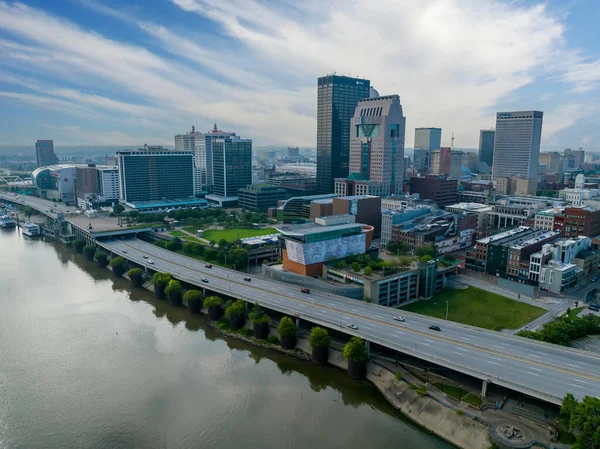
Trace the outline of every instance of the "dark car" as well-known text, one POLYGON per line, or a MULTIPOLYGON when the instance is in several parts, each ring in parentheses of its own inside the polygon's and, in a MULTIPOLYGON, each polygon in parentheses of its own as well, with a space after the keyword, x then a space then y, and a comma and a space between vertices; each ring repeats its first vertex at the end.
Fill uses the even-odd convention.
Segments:
POLYGON ((202 277, 201 282, 206 283, 210 282, 209 281, 208 279, 204 278, 203 279, 202 277))
POLYGON ((246 277, 245 276, 244 281, 250 282, 251 280, 251 278, 250 277, 246 277))
POLYGON ((303 293, 307 293, 306 294, 310 293, 310 290, 308 288, 305 288, 301 289, 302 294, 303 293))
POLYGON ((212 268, 212 264, 206 264, 205 267, 208 268, 212 268))
POLYGON ((600 311, 600 307, 599 307, 595 305, 591 305, 587 308, 590 310, 595 311, 600 311))
POLYGON ((428 327, 430 328, 428 329, 436 331, 441 331, 441 328, 439 326, 435 325, 432 325, 428 327))

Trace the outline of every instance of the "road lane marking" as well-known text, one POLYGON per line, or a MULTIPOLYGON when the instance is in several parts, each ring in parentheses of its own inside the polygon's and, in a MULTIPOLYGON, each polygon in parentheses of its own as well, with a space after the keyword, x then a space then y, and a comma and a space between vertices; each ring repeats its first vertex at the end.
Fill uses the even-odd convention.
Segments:
POLYGON ((465 349, 458 347, 460 348, 455 348, 458 349, 460 351, 465 352, 469 352, 469 351, 465 349))
POLYGON ((426 343, 419 343, 422 345, 427 346, 432 346, 430 344, 426 343))
POLYGON ((572 379, 576 382, 583 383, 583 384, 587 384, 588 383, 579 379, 572 379))
POLYGON ((580 385, 576 384, 574 384, 572 383, 571 385, 577 388, 583 389, 584 387, 580 385))
POLYGON ((459 337, 461 339, 466 341, 470 341, 470 339, 465 337, 461 337, 463 336, 459 337))
POLYGON ((465 354, 455 351, 451 351, 454 353, 458 355, 462 355, 461 356, 465 354))
POLYGON ((496 357, 490 357, 495 360, 501 361, 503 359, 496 357))
POLYGON ((528 374, 538 377, 539 377, 539 375, 535 373, 533 373, 529 371, 528 370, 528 374))
POLYGON ((434 343, 434 341, 426 338, 424 340, 431 343, 434 343))
POLYGON ((495 348, 504 349, 504 347, 496 345, 493 345, 495 348))
POLYGON ((404 335, 404 332, 396 331, 393 332, 399 335, 404 335))
POLYGON ((542 370, 538 368, 531 367, 531 369, 537 371, 542 372, 542 370))
POLYGON ((498 363, 494 362, 488 360, 487 362, 486 360, 487 363, 495 365, 498 365, 498 363))
MULTIPOLYGON (((499 353, 493 350, 475 346, 469 343, 462 343, 442 337, 433 336, 427 333, 404 327, 409 332, 416 335, 427 336, 442 342, 472 349, 488 354, 496 355, 530 365, 533 365, 559 372, 576 376, 597 382, 600 382, 600 377, 582 373, 559 367, 525 359, 515 355, 503 353, 499 353)), ((190 267, 176 262, 172 262, 162 257, 145 251, 132 245, 127 244, 122 241, 115 241, 114 243, 122 244, 140 253, 147 254, 182 268, 188 270, 201 274, 210 274, 195 268, 190 267)), ((347 312, 342 312, 336 308, 332 309, 323 305, 312 304, 316 307, 325 309, 337 314, 344 313, 347 315, 377 324, 395 328, 396 326, 391 323, 380 321, 365 317, 350 314, 347 312)), ((309 304, 306 300, 284 295, 286 299, 298 302, 303 302, 309 304)), ((149 243, 143 242, 159 252, 165 251, 149 243)), ((231 280, 229 281, 245 287, 247 285, 241 281, 231 280)), ((581 368, 577 365, 569 364, 570 367, 581 368)), ((266 290, 261 288, 254 288, 254 290, 266 290)), ((109 242, 108 246, 112 248, 112 243, 109 242)), ((222 280, 221 276, 213 275, 222 280)), ((504 348, 493 344, 494 347, 504 348)), ((425 342, 420 344, 428 346, 425 342)), ((283 298, 276 297, 281 301, 283 298)), ((187 256, 180 255, 182 258, 187 256)), ((272 292, 267 290, 268 294, 272 292)), ((199 262, 195 259, 194 262, 199 262)))
POLYGON ((533 354, 529 354, 529 356, 540 359, 542 357, 533 354))

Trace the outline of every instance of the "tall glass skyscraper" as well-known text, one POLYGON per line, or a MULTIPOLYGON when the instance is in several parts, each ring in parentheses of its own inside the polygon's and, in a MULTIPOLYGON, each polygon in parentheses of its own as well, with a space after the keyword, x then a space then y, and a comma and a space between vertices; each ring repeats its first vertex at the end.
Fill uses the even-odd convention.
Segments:
POLYGON ((58 158, 55 154, 53 144, 53 140, 37 140, 35 144, 36 153, 37 167, 44 167, 58 164, 58 158))
POLYGON ((492 130, 480 130, 479 149, 479 161, 484 162, 490 167, 492 167, 494 150, 495 130, 491 129, 492 130))
POLYGON ((537 178, 543 116, 543 111, 516 111, 514 112, 497 112, 492 171, 492 179, 503 178, 509 178, 513 176, 517 176, 528 179, 537 178))
POLYGON ((317 143, 317 189, 319 193, 324 194, 333 192, 334 186, 334 178, 348 178, 349 168, 350 135, 351 121, 355 108, 359 100, 370 96, 370 80, 354 78, 337 75, 327 75, 318 79, 317 143))
POLYGON ((213 163, 214 187, 213 191, 215 196, 224 197, 234 197, 238 195, 239 189, 244 188, 248 185, 252 184, 252 140, 248 139, 241 139, 237 136, 232 137, 216 138, 212 141, 213 163))
POLYGON ((427 170, 431 165, 431 151, 440 150, 441 146, 441 128, 415 128, 415 137, 413 146, 414 148, 414 166, 419 170, 427 170))

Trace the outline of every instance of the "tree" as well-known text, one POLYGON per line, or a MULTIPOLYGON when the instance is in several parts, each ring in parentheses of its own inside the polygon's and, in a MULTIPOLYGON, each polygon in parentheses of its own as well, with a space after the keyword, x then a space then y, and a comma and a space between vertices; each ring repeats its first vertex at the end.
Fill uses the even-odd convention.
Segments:
POLYGON ((86 244, 85 240, 81 239, 77 239, 73 241, 73 246, 75 249, 76 253, 81 254, 83 249, 83 248, 86 244))
POLYGON ((373 270, 372 269, 370 266, 368 266, 364 269, 364 273, 366 276, 370 276, 371 275, 373 270))
POLYGON ((239 299, 234 301, 232 300, 227 302, 227 305, 225 311, 225 315, 230 319, 235 316, 243 316, 245 313, 245 300, 239 299))
POLYGON ((141 215, 142 214, 138 211, 132 210, 133 211, 129 211, 128 216, 133 219, 136 219, 140 217, 141 215))
POLYGON ((195 255, 202 256, 204 253, 204 246, 201 244, 196 243, 193 248, 193 252, 195 255))
POLYGON ((265 312, 259 305, 260 304, 256 303, 253 308, 248 317, 250 321, 254 324, 257 324, 268 323, 269 319, 269 317, 265 312))
POLYGON ((165 240, 159 239, 158 239, 153 243, 157 246, 161 248, 166 248, 166 244, 165 240))
POLYGON ((201 291, 197 290, 188 290, 184 295, 184 301, 190 310, 195 313, 199 313, 202 307, 203 295, 201 291))
POLYGON ((398 261, 398 265, 403 268, 411 265, 411 261, 409 258, 405 257, 400 257, 398 261))
POLYGON ((131 284, 135 287, 141 287, 141 286, 143 282, 143 275, 144 271, 140 268, 131 268, 127 273, 128 277, 130 278, 131 284))
POLYGON ((217 296, 210 296, 205 299, 204 303, 205 307, 209 308, 212 307, 220 307, 223 303, 223 299, 217 296))
POLYGON ((278 327, 278 332, 281 337, 291 337, 291 336, 295 337, 297 331, 296 326, 294 322, 290 317, 284 316, 281 320, 278 327))
POLYGON ((191 242, 187 242, 183 244, 183 252, 186 254, 194 254, 195 246, 198 244, 191 242))
POLYGON ((344 357, 349 359, 355 362, 363 362, 367 360, 367 352, 364 341, 359 337, 355 337, 357 336, 351 338, 349 342, 344 346, 343 353, 344 357))
POLYGON ((236 269, 240 270, 246 268, 248 264, 248 252, 246 249, 239 247, 235 247, 230 249, 227 256, 229 263, 234 265, 236 269))
POLYGON ((213 248, 209 248, 204 251, 204 254, 207 260, 214 260, 216 259, 218 255, 218 251, 213 248))
POLYGON ((227 240, 223 239, 220 239, 218 243, 219 248, 227 248, 228 244, 227 240))
POLYGON ((125 209, 123 205, 116 203, 113 207, 113 212, 117 214, 122 213, 125 209))
POLYGON ((578 402, 575 398, 572 393, 567 393, 564 397, 559 416, 562 429, 571 430, 571 421, 574 415, 578 402))
POLYGON ((105 268, 108 264, 108 255, 109 254, 104 251, 99 251, 95 253, 94 258, 100 268, 105 268))
POLYGON ((355 272, 360 272, 361 268, 359 263, 355 261, 351 265, 352 270, 355 272))
POLYGON ((419 260, 421 263, 425 263, 430 261, 433 260, 433 257, 427 254, 420 257, 419 260))
POLYGON ((560 418, 564 428, 576 430, 576 442, 571 449, 595 449, 600 447, 600 398, 587 396, 580 402, 576 400, 572 394, 568 393, 565 397, 560 412, 560 418))
POLYGON ((93 260, 95 255, 96 249, 97 248, 93 245, 87 245, 83 247, 83 252, 85 256, 88 260, 93 260))
POLYGON ((319 327, 313 327, 310 332, 309 337, 309 342, 311 347, 314 348, 328 347, 330 343, 331 339, 326 329, 319 327))
POLYGON ((123 257, 119 256, 115 257, 111 260, 109 265, 111 266, 113 273, 116 276, 122 276, 124 273, 126 269, 126 261, 123 257))
POLYGON ((169 283, 165 289, 165 293, 168 297, 170 301, 171 305, 176 306, 181 305, 181 295, 182 287, 179 281, 173 279, 169 281, 169 283))
POLYGON ((182 249, 182 240, 178 237, 174 237, 171 241, 167 242, 166 246, 166 250, 167 249, 171 251, 177 251, 182 249))
POLYGON ((420 257, 427 255, 431 256, 432 258, 436 255, 436 251, 433 245, 425 245, 416 249, 416 255, 420 257))

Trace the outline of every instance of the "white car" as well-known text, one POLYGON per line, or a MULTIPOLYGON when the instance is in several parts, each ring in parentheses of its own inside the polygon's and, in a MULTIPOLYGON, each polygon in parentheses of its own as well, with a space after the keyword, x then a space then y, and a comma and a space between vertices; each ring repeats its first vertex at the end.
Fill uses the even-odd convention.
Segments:
POLYGON ((122 251, 123 253, 127 253, 127 250, 123 249, 122 251))
POLYGON ((148 259, 148 264, 154 264, 154 261, 152 259, 148 259))
POLYGON ((354 330, 358 330, 358 327, 356 325, 352 324, 346 324, 346 328, 347 327, 354 330))
POLYGON ((394 316, 393 319, 397 321, 404 322, 405 322, 405 318, 401 316, 394 316))

